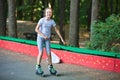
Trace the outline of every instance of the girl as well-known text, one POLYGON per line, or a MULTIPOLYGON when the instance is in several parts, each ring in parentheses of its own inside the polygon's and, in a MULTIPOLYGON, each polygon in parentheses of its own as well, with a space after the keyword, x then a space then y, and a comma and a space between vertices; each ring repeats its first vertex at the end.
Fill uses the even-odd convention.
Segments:
POLYGON ((53 26, 55 30, 58 35, 63 43, 64 45, 65 43, 65 42, 62 37, 59 31, 56 27, 56 24, 54 20, 52 18, 51 20, 52 14, 52 9, 50 8, 46 8, 45 11, 45 16, 39 20, 39 21, 35 29, 35 31, 36 31, 38 35, 37 36, 37 43, 39 51, 39 53, 37 57, 37 58, 36 73, 41 75, 42 74, 44 73, 42 69, 40 64, 41 64, 42 57, 43 53, 43 45, 45 44, 47 54, 48 60, 48 68, 51 74, 56 74, 57 72, 53 67, 52 63, 50 45, 50 39, 51 33, 51 29, 53 26))

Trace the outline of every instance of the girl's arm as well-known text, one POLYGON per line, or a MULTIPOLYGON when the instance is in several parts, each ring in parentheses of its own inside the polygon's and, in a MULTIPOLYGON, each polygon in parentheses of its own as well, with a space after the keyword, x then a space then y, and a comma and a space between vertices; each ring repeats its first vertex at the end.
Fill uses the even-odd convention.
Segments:
POLYGON ((36 32, 40 35, 45 39, 48 39, 48 37, 46 36, 40 31, 39 30, 40 27, 38 23, 35 29, 35 33, 36 32))
POLYGON ((63 43, 64 45, 65 43, 65 42, 62 37, 58 29, 56 28, 58 27, 54 27, 55 30, 58 35, 63 43))

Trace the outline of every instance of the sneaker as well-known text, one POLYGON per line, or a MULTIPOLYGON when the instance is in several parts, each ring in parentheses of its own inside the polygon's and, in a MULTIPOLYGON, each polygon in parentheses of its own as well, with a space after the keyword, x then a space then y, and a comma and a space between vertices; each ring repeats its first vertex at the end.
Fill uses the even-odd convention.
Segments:
POLYGON ((36 65, 36 74, 41 75, 44 73, 40 65, 36 65))
POLYGON ((51 74, 56 74, 57 72, 53 67, 52 65, 49 65, 48 68, 51 74))

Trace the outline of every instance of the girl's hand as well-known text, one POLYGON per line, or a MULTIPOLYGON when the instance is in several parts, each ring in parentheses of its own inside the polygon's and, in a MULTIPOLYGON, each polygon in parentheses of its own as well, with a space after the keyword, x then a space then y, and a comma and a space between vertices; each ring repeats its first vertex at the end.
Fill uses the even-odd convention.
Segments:
POLYGON ((61 40, 64 45, 66 44, 64 40, 63 39, 61 40))
POLYGON ((50 39, 46 36, 42 37, 46 40, 50 39))

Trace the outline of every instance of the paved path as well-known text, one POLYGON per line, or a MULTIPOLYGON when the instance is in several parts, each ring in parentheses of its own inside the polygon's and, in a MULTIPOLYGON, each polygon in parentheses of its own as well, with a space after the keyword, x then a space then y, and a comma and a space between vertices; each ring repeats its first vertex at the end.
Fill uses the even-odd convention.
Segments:
POLYGON ((68 64, 60 63, 62 64, 54 64, 54 66, 59 72, 59 77, 53 76, 50 75, 47 69, 47 64, 45 60, 42 61, 42 65, 44 72, 45 70, 46 77, 43 77, 45 78, 39 76, 35 74, 35 69, 36 57, 33 57, 17 53, 3 49, 0 48, 0 80, 120 80, 120 73, 116 73, 107 71, 98 70, 85 67, 76 65, 68 64))

